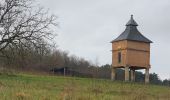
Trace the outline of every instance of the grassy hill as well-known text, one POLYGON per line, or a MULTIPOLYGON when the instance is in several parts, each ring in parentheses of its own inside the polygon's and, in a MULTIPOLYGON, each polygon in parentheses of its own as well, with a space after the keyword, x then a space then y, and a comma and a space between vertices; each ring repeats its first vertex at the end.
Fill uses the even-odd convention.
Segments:
POLYGON ((170 89, 169 87, 165 87, 152 85, 148 85, 133 83, 117 82, 113 82, 109 80, 83 78, 71 77, 51 76, 33 75, 20 74, 16 75, 0 75, 0 100, 170 100, 170 89))

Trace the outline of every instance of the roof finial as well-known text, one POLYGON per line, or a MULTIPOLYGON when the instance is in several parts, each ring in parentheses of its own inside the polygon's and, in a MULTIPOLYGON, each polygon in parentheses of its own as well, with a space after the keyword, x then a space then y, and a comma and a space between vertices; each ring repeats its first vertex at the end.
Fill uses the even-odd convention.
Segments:
POLYGON ((133 13, 131 16, 131 19, 133 19, 133 13))
POLYGON ((131 15, 131 17, 127 24, 125 25, 128 26, 138 26, 138 25, 133 18, 133 15, 131 15))

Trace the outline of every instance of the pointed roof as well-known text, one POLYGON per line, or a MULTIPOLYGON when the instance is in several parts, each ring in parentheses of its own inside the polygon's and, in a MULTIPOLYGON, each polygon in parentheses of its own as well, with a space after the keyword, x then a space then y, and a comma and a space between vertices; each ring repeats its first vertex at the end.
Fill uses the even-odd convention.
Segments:
POLYGON ((131 17, 129 21, 127 22, 126 26, 131 26, 129 25, 134 26, 138 26, 138 25, 134 19, 133 20, 133 15, 131 15, 131 17))
POLYGON ((137 28, 138 24, 136 22, 133 18, 133 15, 131 15, 131 17, 127 24, 126 23, 126 28, 124 32, 117 37, 117 38, 112 41, 111 40, 111 44, 113 42, 124 40, 128 40, 137 41, 141 42, 152 43, 152 41, 148 39, 139 32, 137 28))

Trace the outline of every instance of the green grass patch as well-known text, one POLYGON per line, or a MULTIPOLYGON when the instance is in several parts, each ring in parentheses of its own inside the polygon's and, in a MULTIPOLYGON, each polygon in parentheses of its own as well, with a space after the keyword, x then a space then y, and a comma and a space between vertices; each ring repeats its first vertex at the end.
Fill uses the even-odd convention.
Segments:
POLYGON ((113 82, 109 80, 99 79, 81 78, 73 77, 51 76, 36 75, 18 74, 16 75, 0 75, 0 100, 170 100, 170 88, 168 87, 159 86, 153 85, 149 85, 134 83, 117 82, 113 82))

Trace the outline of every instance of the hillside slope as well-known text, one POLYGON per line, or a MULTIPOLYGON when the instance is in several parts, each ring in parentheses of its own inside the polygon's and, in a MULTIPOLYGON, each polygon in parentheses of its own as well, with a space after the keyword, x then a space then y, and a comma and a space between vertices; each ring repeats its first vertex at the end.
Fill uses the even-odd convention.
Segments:
POLYGON ((19 74, 17 75, 8 76, 6 75, 0 75, 0 100, 170 100, 170 88, 168 87, 164 87, 152 85, 147 85, 134 83, 114 82, 113 82, 109 80, 95 79, 81 78, 71 77, 51 76, 29 75, 23 74, 19 74))

